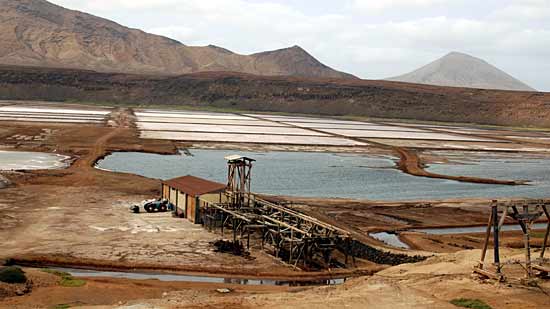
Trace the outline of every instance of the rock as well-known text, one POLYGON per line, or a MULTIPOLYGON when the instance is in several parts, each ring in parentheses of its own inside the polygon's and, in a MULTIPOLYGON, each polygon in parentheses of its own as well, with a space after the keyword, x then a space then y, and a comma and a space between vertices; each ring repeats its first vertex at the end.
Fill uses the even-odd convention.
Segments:
POLYGON ((227 288, 219 288, 221 289, 217 289, 215 290, 219 293, 223 293, 223 294, 232 292, 232 290, 227 288))
POLYGON ((11 181, 2 175, 0 175, 0 189, 8 187, 8 186, 12 185, 11 181))

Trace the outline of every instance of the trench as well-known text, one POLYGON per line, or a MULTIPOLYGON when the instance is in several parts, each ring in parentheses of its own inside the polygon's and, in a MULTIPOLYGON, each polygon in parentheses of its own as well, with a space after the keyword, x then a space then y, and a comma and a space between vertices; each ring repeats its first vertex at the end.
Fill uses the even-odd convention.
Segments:
POLYGON ((338 285, 344 283, 347 278, 337 278, 306 280, 278 280, 257 278, 251 279, 244 278, 218 277, 190 275, 164 273, 146 272, 131 272, 109 271, 95 270, 89 269, 54 267, 49 267, 48 269, 64 272, 68 273, 75 277, 94 277, 139 280, 156 280, 170 282, 192 282, 209 283, 226 284, 249 285, 291 286, 315 286, 338 285))

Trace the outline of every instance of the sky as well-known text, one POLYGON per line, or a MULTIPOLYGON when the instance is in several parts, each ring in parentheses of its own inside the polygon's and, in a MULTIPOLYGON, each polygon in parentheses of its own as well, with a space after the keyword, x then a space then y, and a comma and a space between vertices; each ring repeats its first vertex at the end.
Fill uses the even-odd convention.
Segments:
POLYGON ((284 0, 49 0, 55 4, 89 13, 112 20, 126 26, 169 37, 188 45, 217 45, 241 54, 247 54, 299 45, 328 66, 350 73, 365 79, 381 79, 403 74, 418 68, 452 51, 463 52, 483 59, 539 90, 550 91, 550 0, 304 0, 300 1, 284 0))

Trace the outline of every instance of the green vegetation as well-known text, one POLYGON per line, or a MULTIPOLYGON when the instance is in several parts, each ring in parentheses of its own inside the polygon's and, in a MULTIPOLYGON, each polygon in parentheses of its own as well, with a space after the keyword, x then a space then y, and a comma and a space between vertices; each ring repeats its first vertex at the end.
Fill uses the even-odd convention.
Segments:
POLYGON ((477 299, 458 298, 460 299, 454 299, 450 301, 450 303, 458 307, 468 308, 475 309, 492 309, 491 307, 484 302, 478 299, 477 299))
POLYGON ((86 281, 81 279, 77 279, 72 276, 71 274, 64 272, 55 270, 47 269, 42 269, 43 272, 47 272, 48 273, 53 274, 61 278, 61 279, 59 283, 61 286, 68 287, 80 287, 85 285, 86 281))
POLYGON ((545 232, 531 231, 530 236, 532 238, 544 238, 545 234, 545 232))
POLYGON ((12 284, 17 283, 23 283, 27 282, 27 279, 25 273, 22 269, 16 267, 8 266, 10 267, 5 267, 1 269, 0 270, 0 281, 3 282, 12 284))
POLYGON ((57 304, 59 305, 55 305, 55 306, 51 308, 56 309, 66 309, 70 308, 70 305, 66 304, 57 304))

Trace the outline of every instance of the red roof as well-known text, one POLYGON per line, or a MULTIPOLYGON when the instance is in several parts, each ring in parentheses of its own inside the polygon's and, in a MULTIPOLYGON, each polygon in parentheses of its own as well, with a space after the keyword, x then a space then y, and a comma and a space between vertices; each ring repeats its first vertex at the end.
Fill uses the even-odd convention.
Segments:
POLYGON ((204 194, 220 192, 226 190, 226 185, 196 177, 194 176, 188 175, 186 176, 180 177, 164 181, 163 183, 182 192, 192 196, 199 196, 204 194))

